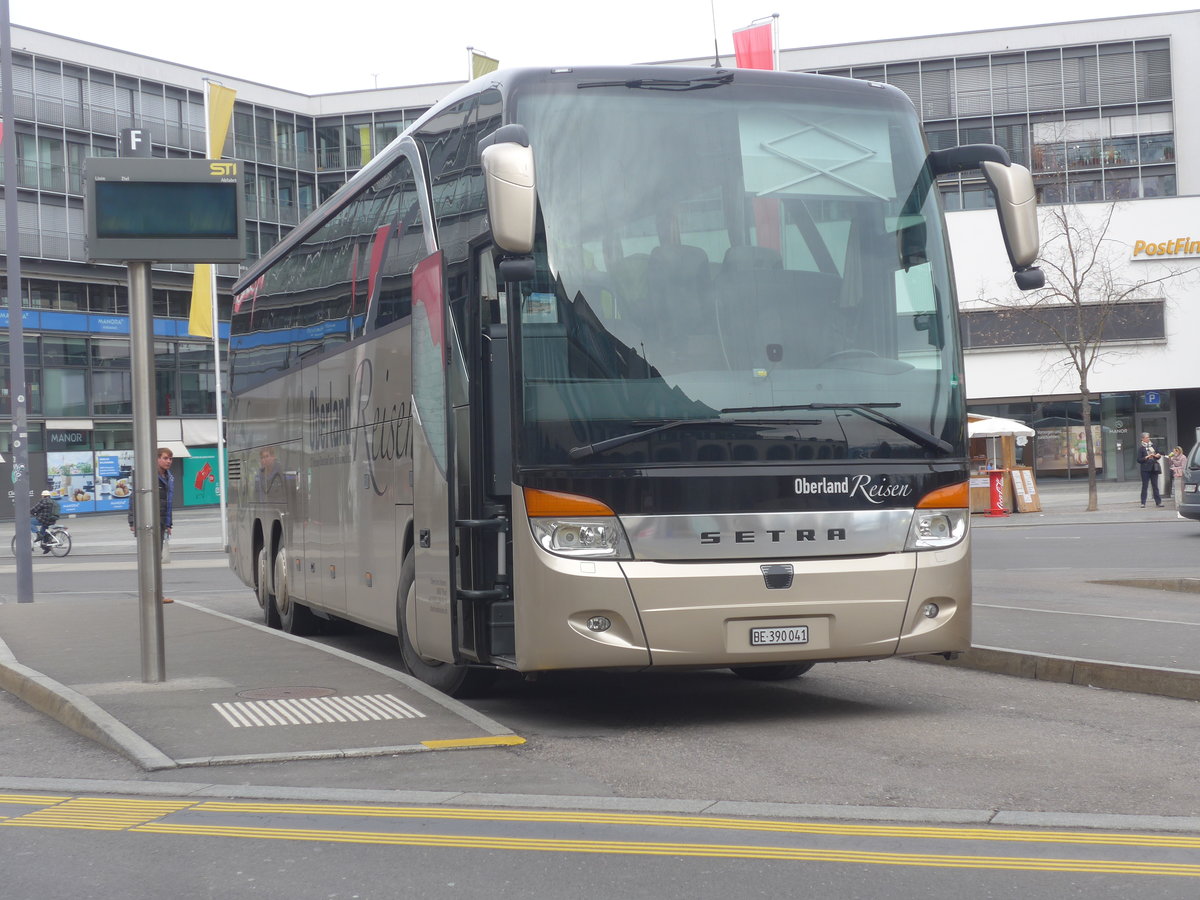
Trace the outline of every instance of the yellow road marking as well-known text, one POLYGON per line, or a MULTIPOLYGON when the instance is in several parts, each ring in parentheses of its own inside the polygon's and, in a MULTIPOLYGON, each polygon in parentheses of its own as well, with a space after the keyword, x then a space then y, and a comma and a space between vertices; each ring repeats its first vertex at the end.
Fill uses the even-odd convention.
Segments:
POLYGON ((34 812, 4 820, 0 825, 9 826, 86 829, 119 831, 156 820, 166 815, 194 806, 195 802, 132 800, 124 800, 116 798, 75 798, 34 812))
POLYGON ((637 842, 629 841, 584 841, 486 836, 440 835, 217 826, 174 825, 159 823, 134 827, 132 831, 197 836, 209 836, 451 848, 632 855, 735 858, 777 861, 810 861, 951 868, 997 869, 1078 873, 1200 877, 1200 865, 1128 861, 887 853, 868 851, 762 847, 739 845, 637 842))
POLYGON ((525 743, 525 739, 515 735, 501 736, 422 741, 421 744, 431 749, 442 749, 465 748, 493 746, 513 746, 525 743))
POLYGON ((1152 848, 1189 849, 1200 847, 1200 836, 1184 835, 1015 830, 934 826, 905 826, 794 822, 696 816, 542 810, 509 810, 465 808, 163 800, 0 794, 0 802, 45 807, 0 822, 0 826, 68 828, 167 834, 390 845, 630 855, 739 858, 781 861, 812 861, 945 868, 1000 869, 1086 873, 1200 877, 1200 864, 1143 861, 881 852, 876 851, 625 840, 575 840, 478 835, 414 834, 363 831, 169 823, 158 820, 181 811, 204 814, 339 816, 344 817, 573 824, 666 828, 696 828, 832 836, 1021 842, 1040 845, 1081 844, 1152 848))
POLYGON ((13 794, 0 794, 0 804, 43 806, 66 801, 72 798, 70 796, 13 794))
POLYGON ((555 810, 511 810, 487 808, 365 806, 356 805, 206 801, 195 806, 196 811, 271 813, 388 818, 414 818, 616 825, 754 831, 821 835, 1001 841, 1010 842, 1087 844, 1154 847, 1200 848, 1200 836, 1163 834, 1133 834, 988 828, 960 828, 945 826, 899 826, 872 824, 820 823, 696 816, 555 810))

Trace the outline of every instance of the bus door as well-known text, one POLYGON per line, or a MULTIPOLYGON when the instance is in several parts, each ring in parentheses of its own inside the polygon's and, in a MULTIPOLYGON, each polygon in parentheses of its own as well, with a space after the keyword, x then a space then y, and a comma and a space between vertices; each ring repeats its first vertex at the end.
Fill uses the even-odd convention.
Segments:
POLYGON ((419 262, 413 269, 411 345, 414 431, 412 440, 415 574, 415 607, 406 618, 412 644, 424 658, 449 662, 455 661, 452 613, 453 578, 452 567, 454 533, 451 527, 451 420, 448 415, 447 378, 448 352, 443 252, 437 251, 419 262))
MULTIPOLYGON (((515 665, 513 602, 511 590, 511 448, 509 354, 506 323, 491 245, 473 249, 469 269, 464 265, 457 280, 452 274, 451 325, 456 343, 451 349, 461 353, 463 376, 460 384, 452 380, 449 397, 455 413, 456 529, 457 534, 456 601, 458 647, 462 660, 515 665)), ((459 367, 450 365, 452 379, 459 367)))

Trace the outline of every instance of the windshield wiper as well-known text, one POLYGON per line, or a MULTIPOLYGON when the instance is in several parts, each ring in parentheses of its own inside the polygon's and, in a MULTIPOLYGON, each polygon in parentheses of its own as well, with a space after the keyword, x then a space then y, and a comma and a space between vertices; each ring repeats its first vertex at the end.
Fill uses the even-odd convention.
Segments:
POLYGON ((724 74, 695 79, 640 79, 586 82, 582 82, 577 85, 578 89, 598 87, 624 87, 635 89, 681 91, 712 88, 731 83, 734 79, 734 73, 729 72, 724 74))
POLYGON ((850 410, 876 423, 881 424, 927 448, 945 454, 952 454, 955 450, 952 444, 924 430, 879 411, 880 408, 895 408, 902 405, 896 402, 839 403, 812 402, 804 404, 792 404, 779 406, 730 408, 720 410, 721 414, 743 412, 784 411, 794 409, 829 410, 850 410))
MULTIPOLYGON (((582 445, 568 450, 568 456, 573 460, 578 460, 637 440, 651 435, 687 425, 731 425, 741 427, 756 427, 764 425, 814 425, 821 424, 820 420, 732 420, 723 417, 680 419, 669 421, 650 428, 640 430, 590 444, 582 445)), ((721 410, 722 414, 739 410, 721 410)), ((761 410, 749 409, 746 411, 757 412, 761 410)))

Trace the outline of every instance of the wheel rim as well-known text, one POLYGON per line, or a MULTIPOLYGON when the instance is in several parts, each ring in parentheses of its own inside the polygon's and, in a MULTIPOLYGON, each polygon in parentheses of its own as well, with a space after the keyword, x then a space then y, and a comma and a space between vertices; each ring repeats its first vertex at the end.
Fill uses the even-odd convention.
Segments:
POLYGON ((282 615, 289 613, 291 609, 287 579, 286 550, 285 546, 280 546, 274 558, 273 573, 273 581, 275 600, 277 607, 282 615))
POLYGON ((266 609, 269 602, 266 574, 266 548, 260 548, 256 562, 257 574, 257 598, 261 608, 266 609))

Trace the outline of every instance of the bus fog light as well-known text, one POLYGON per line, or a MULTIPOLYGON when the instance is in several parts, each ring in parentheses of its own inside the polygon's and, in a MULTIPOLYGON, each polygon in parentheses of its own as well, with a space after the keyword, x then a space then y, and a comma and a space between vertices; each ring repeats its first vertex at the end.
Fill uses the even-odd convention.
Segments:
POLYGON ((936 603, 928 602, 921 607, 921 614, 927 618, 936 618, 940 612, 940 608, 936 603))
POLYGON ((590 631, 598 633, 608 631, 612 625, 611 621, 608 617, 602 616, 593 616, 586 621, 586 626, 590 631))

